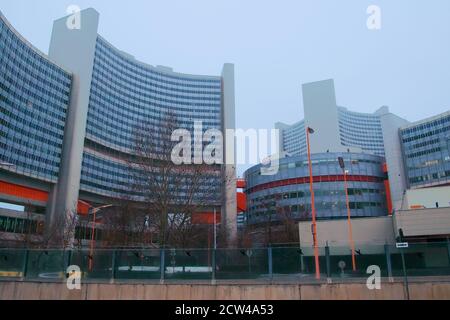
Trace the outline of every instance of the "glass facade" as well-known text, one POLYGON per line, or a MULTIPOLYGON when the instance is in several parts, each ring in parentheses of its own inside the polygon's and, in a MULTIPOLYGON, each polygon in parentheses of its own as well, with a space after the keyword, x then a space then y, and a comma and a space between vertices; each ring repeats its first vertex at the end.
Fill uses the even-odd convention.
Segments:
POLYGON ((450 183, 450 111, 440 115, 400 129, 400 135, 406 174, 408 184, 410 188, 434 185, 442 185, 450 183))
POLYGON ((4 169, 27 176, 50 182, 56 182, 58 178, 67 109, 69 104, 71 84, 71 75, 53 63, 24 40, 9 24, 0 13, 0 157, 0 161, 15 165, 4 169))
MULTIPOLYGON (((338 162, 338 157, 344 157, 346 168, 349 172, 347 177, 348 183, 349 205, 353 217, 367 217, 387 215, 386 197, 383 180, 385 179, 382 168, 384 157, 366 154, 346 153, 325 153, 312 155, 312 162, 314 181, 315 205, 318 219, 341 218, 347 217, 344 181, 344 176, 338 162)), ((254 224, 266 222, 269 218, 273 221, 277 221, 287 214, 297 220, 306 220, 311 219, 311 202, 308 161, 306 156, 298 156, 281 159, 278 173, 274 175, 261 175, 261 164, 246 171, 245 176, 247 183, 247 223, 254 224)))
MULTIPOLYGON (((385 155, 383 138, 380 117, 377 113, 371 114, 354 112, 350 111, 343 107, 338 107, 338 111, 339 133, 342 146, 355 147, 359 147, 365 152, 372 154, 383 156, 385 155)), ((281 136, 282 149, 292 155, 301 155, 307 153, 305 126, 305 121, 303 120, 290 126, 283 125, 280 132, 281 136)))
MULTIPOLYGON (((128 188, 132 177, 140 175, 132 172, 126 160, 133 156, 133 145, 135 130, 143 123, 157 130, 164 120, 164 115, 170 112, 175 116, 181 129, 186 129, 193 133, 194 121, 201 121, 203 132, 212 128, 222 130, 222 88, 221 77, 185 75, 173 72, 169 70, 144 64, 116 49, 105 40, 98 35, 96 46, 90 96, 81 178, 81 190, 115 197, 128 196, 143 196, 128 188)), ((212 185, 221 185, 220 177, 212 178, 212 185)), ((161 150, 160 141, 156 141, 155 151, 161 150)))
POLYGON ((373 154, 383 156, 385 155, 384 150, 384 145, 381 124, 380 117, 376 114, 372 114, 353 112, 341 107, 338 108, 339 127, 341 142, 343 146, 359 147, 364 151, 373 154))
POLYGON ((292 155, 298 155, 307 153, 306 138, 304 121, 303 120, 287 128, 282 130, 282 136, 283 150, 287 152, 292 155))

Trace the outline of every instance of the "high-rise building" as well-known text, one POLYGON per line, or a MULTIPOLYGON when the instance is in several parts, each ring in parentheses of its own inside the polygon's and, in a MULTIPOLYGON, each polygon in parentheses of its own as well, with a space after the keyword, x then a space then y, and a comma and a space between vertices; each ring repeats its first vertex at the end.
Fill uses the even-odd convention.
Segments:
POLYGON ((280 154, 300 155, 307 154, 305 129, 308 125, 316 131, 311 137, 311 153, 334 152, 351 152, 371 154, 385 157, 387 168, 393 210, 400 207, 404 191, 406 186, 400 142, 398 131, 401 126, 408 125, 408 121, 390 112, 388 107, 384 106, 372 113, 363 113, 351 111, 344 107, 337 105, 333 79, 303 84, 303 103, 305 118, 292 125, 277 122, 274 127, 280 130, 280 137, 279 148, 280 154))
MULTIPOLYGON (((115 199, 130 198, 137 201, 142 200, 142 195, 135 190, 131 190, 126 182, 130 175, 129 159, 133 157, 133 130, 142 122, 156 128, 162 124, 164 114, 170 113, 177 118, 181 129, 188 129, 192 132, 194 121, 201 121, 204 132, 209 129, 225 130, 234 128, 234 65, 225 64, 221 75, 208 76, 177 73, 167 67, 149 65, 118 49, 98 34, 99 14, 93 9, 87 9, 80 12, 81 29, 72 29, 67 27, 67 18, 62 18, 54 22, 48 57, 40 52, 18 34, 2 14, 0 21, 0 71, 0 160, 4 165, 0 166, 0 200, 26 205, 25 210, 46 213, 47 223, 65 212, 78 210, 80 200, 94 205, 109 204, 115 199)), ((236 237, 236 189, 234 183, 234 167, 229 166, 225 170, 227 177, 217 176, 215 182, 205 188, 217 187, 217 197, 206 211, 214 207, 221 209, 223 222, 227 225, 230 238, 236 237)), ((214 166, 218 174, 224 172, 220 166, 214 166)), ((228 154, 225 147, 224 158, 228 154)))
POLYGON ((305 130, 306 126, 313 127, 317 134, 311 137, 311 143, 312 153, 331 151, 347 151, 348 148, 352 151, 368 153, 383 156, 385 155, 381 118, 385 115, 390 114, 388 107, 384 106, 373 113, 363 113, 351 111, 344 107, 337 105, 333 79, 303 84, 303 103, 305 118, 297 123, 290 125, 279 122, 275 123, 275 128, 280 130, 280 144, 279 142, 280 153, 286 152, 292 155, 300 155, 306 153, 306 141, 305 130))
POLYGON ((441 186, 450 184, 450 111, 419 121, 400 127, 400 136, 403 155, 406 180, 408 188, 414 189, 426 187, 441 186))

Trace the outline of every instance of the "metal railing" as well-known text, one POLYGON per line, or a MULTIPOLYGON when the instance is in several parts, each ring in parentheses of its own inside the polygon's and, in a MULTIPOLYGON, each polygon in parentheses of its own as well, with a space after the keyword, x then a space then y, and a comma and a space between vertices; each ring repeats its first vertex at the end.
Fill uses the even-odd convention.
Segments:
MULTIPOLYGON (((214 249, 96 249, 92 257, 88 249, 74 250, 41 249, 43 250, 8 248, 0 249, 0 279, 20 279, 26 281, 64 281, 67 277, 67 267, 74 265, 80 268, 82 281, 109 281, 113 280, 145 281, 228 280, 272 281, 279 279, 296 282, 315 282, 314 248, 284 247, 270 247, 268 248, 214 249), (89 268, 89 262, 92 258, 92 269, 89 268)), ((391 280, 395 278, 441 276, 450 276, 450 242, 410 244, 407 248, 398 248, 394 245, 356 245, 356 271, 352 270, 351 249, 347 246, 319 247, 319 257, 321 281, 339 281, 354 280, 369 277, 368 266, 377 266, 384 281, 391 280)))

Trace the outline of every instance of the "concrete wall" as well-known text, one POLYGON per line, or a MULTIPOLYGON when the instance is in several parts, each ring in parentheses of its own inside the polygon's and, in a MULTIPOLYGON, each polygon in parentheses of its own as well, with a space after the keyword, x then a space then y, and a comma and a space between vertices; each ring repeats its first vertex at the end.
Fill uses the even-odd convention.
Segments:
MULTIPOLYGON (((353 241, 358 244, 377 245, 391 244, 395 242, 395 239, 392 218, 393 217, 388 216, 384 217, 362 218, 352 219, 353 241)), ((348 246, 349 241, 348 230, 348 223, 347 219, 337 220, 317 221, 317 237, 319 246, 325 246, 327 242, 331 246, 348 246)), ((305 248, 312 247, 313 245, 311 230, 311 222, 299 222, 299 234, 301 247, 305 248)))
POLYGON ((395 230, 402 228, 404 236, 427 236, 440 235, 445 236, 450 235, 450 208, 436 208, 432 209, 425 209, 401 211, 397 211, 394 216, 394 224, 395 230))
POLYGON ((407 190, 405 196, 402 209, 411 209, 412 206, 422 206, 425 208, 436 208, 436 203, 438 203, 439 207, 450 207, 450 186, 444 186, 442 187, 435 187, 429 188, 413 189, 407 190))
MULTIPOLYGON (((381 290, 368 290, 365 284, 358 283, 346 284, 328 284, 306 285, 290 284, 232 285, 218 285, 182 284, 170 285, 148 284, 83 284, 82 289, 69 291, 65 284, 53 283, 9 282, 0 282, 0 300, 124 300, 128 299, 137 300, 320 300, 402 300, 406 298, 403 283, 399 282, 389 283, 382 283, 381 290)), ((409 283, 410 299, 439 299, 446 300, 450 299, 450 282, 426 282, 422 283, 409 283)))
POLYGON ((407 187, 406 180, 406 176, 404 168, 404 164, 402 154, 401 143, 399 133, 399 128, 409 122, 391 113, 386 109, 380 109, 380 118, 383 136, 383 141, 384 145, 386 162, 388 171, 389 182, 393 208, 395 210, 399 210, 401 206, 404 191, 407 187))

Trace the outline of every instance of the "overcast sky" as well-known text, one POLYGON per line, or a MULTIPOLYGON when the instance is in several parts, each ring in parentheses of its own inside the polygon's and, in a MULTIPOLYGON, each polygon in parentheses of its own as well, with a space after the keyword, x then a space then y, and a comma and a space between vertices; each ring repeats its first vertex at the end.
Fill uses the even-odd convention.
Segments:
POLYGON ((293 123, 303 118, 301 83, 334 78, 338 104, 360 112, 372 112, 382 105, 388 105, 393 112, 412 121, 450 110, 450 0, 340 0, 251 1, 247 0, 163 0, 159 1, 139 0, 118 1, 104 0, 38 0, 0 0, 0 7, 6 17, 22 35, 44 52, 48 52, 53 20, 66 15, 66 8, 73 3, 83 8, 94 7, 100 14, 99 33, 118 48, 149 64, 171 66, 178 72, 219 75, 224 62, 235 63, 236 79, 236 104, 237 126, 241 128, 272 128, 275 121, 293 123), (366 25, 368 5, 378 5, 381 10, 381 30, 371 32, 366 25))

